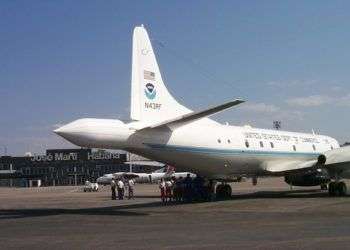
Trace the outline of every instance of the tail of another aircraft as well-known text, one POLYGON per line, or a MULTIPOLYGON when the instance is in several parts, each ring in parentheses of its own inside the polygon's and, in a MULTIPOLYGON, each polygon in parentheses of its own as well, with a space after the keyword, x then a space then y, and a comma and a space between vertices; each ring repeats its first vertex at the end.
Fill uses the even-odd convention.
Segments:
POLYGON ((172 118, 191 112, 192 111, 178 103, 168 91, 163 81, 153 49, 146 29, 142 26, 138 27, 135 27, 133 34, 132 68, 131 106, 131 119, 136 121, 157 122, 172 118))

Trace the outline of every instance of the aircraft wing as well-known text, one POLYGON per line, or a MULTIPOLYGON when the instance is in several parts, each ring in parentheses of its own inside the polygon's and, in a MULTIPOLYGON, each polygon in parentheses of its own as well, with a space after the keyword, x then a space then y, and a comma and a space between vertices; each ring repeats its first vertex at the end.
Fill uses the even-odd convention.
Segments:
POLYGON ((141 175, 145 173, 139 173, 125 172, 122 176, 125 178, 129 179, 132 178, 137 178, 141 176, 141 175))
POLYGON ((315 168, 318 164, 318 160, 316 159, 317 160, 303 161, 294 160, 286 161, 270 161, 263 164, 263 169, 264 169, 269 172, 274 174, 291 172, 309 169, 311 168, 315 168))
POLYGON ((325 152, 324 155, 326 159, 325 166, 324 166, 331 174, 335 175, 342 176, 342 174, 346 172, 350 172, 350 147, 342 147, 329 151, 325 152))
POLYGON ((196 112, 191 112, 187 114, 179 116, 175 118, 163 121, 143 128, 137 131, 152 129, 160 128, 162 127, 176 125, 181 126, 195 121, 209 116, 220 112, 224 110, 240 104, 244 102, 243 100, 237 99, 236 100, 230 101, 226 103, 200 111, 196 112))
POLYGON ((267 171, 274 174, 305 170, 313 168, 320 168, 327 169, 331 176, 337 176, 345 178, 350 178, 350 147, 342 147, 328 151, 323 154, 312 160, 306 161, 272 161, 264 163, 263 168, 267 171))
POLYGON ((163 167, 166 165, 160 162, 152 161, 128 161, 126 162, 125 163, 125 164, 134 165, 148 166, 163 167))

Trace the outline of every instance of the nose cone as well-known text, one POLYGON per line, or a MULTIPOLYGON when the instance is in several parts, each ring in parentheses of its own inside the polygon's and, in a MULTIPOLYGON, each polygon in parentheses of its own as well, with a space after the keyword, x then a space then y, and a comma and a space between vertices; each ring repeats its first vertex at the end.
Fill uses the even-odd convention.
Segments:
POLYGON ((70 125, 71 124, 67 124, 67 125, 62 126, 55 130, 53 132, 60 136, 65 137, 65 135, 68 136, 66 135, 70 135, 74 132, 70 125))
POLYGON ((86 127, 84 121, 80 120, 77 120, 62 126, 55 130, 53 132, 60 136, 76 145, 78 145, 81 139, 81 137, 83 137, 84 132, 86 129, 86 127))

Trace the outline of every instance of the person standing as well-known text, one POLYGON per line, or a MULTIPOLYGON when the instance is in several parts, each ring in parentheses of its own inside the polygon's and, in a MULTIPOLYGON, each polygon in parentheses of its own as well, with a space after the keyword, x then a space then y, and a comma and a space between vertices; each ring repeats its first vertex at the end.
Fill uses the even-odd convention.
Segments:
POLYGON ((128 182, 128 199, 134 198, 134 189, 135 183, 133 179, 130 179, 128 182))
POLYGON ((164 205, 166 202, 166 184, 163 178, 162 178, 159 184, 159 187, 161 195, 161 200, 164 205))
POLYGON ((177 182, 178 190, 178 200, 179 202, 183 202, 184 200, 184 179, 181 175, 177 182))
POLYGON ((110 186, 111 184, 111 191, 112 195, 111 198, 112 200, 116 200, 116 183, 114 178, 113 177, 110 186))
POLYGON ((122 180, 120 178, 117 183, 118 197, 119 200, 123 200, 124 186, 124 184, 122 180))
POLYGON ((192 179, 190 175, 191 174, 187 174, 187 176, 184 180, 184 192, 185 202, 192 202, 193 190, 193 186, 192 179))
POLYGON ((172 199, 172 194, 173 182, 170 180, 169 180, 165 182, 166 190, 166 201, 169 201, 169 203, 172 199))

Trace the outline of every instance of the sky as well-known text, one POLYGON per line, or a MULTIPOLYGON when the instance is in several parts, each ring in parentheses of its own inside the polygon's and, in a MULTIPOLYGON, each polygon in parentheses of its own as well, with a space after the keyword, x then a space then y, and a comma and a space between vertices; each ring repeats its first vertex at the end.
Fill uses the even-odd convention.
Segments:
POLYGON ((214 116, 216 120, 234 125, 248 125, 270 129, 274 120, 281 120, 283 130, 321 133, 334 137, 341 143, 350 140, 349 124, 350 90, 350 29, 350 1, 322 1, 318 0, 302 1, 162 1, 31 1, 1 0, 0 8, 0 154, 22 155, 26 152, 44 153, 47 148, 74 147, 51 131, 61 125, 82 117, 111 118, 128 120, 130 110, 131 44, 133 26, 144 24, 150 34, 163 77, 170 92, 181 102, 195 111, 239 97, 247 100, 245 104, 214 116))

